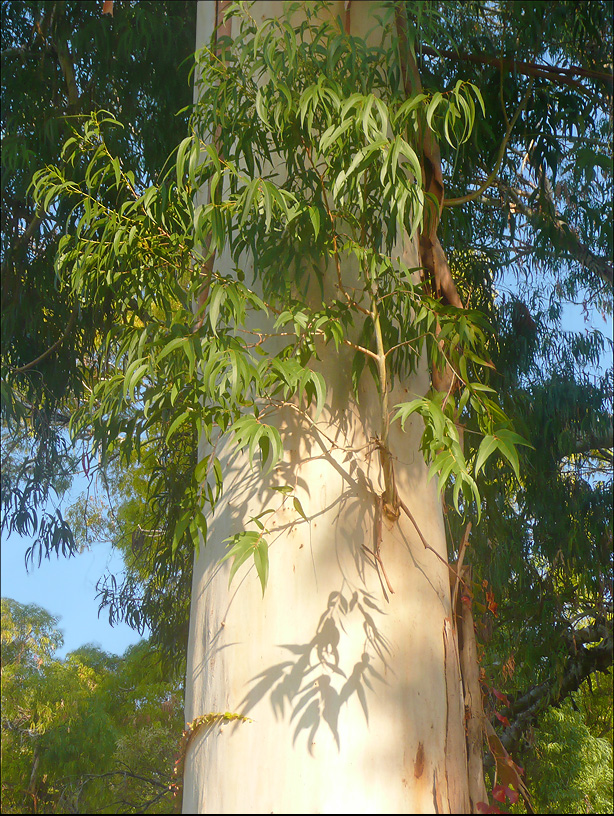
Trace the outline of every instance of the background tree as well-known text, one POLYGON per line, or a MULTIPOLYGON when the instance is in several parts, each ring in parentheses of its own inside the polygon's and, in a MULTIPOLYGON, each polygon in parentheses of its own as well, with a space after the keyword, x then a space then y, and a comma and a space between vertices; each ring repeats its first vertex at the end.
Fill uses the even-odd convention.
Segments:
MULTIPOLYGON (((445 193, 439 237, 446 251, 462 303, 487 313, 496 330, 488 349, 498 373, 492 379, 511 418, 533 447, 518 449, 520 482, 494 457, 476 475, 482 503, 482 523, 471 532, 471 560, 484 611, 479 630, 485 649, 482 661, 493 704, 503 689, 510 695, 498 714, 510 722, 499 732, 504 745, 523 751, 522 737, 540 712, 579 688, 584 678, 611 664, 611 373, 588 375, 588 367, 597 365, 604 341, 596 332, 571 332, 560 322, 566 298, 611 314, 611 65, 611 3, 407 4, 407 52, 414 55, 420 83, 430 102, 469 77, 484 98, 485 116, 477 116, 469 143, 454 150, 439 138, 445 193)), ((171 177, 141 202, 151 221, 139 216, 130 223, 155 244, 155 252, 137 256, 147 270, 165 270, 142 301, 130 302, 130 285, 123 289, 116 275, 108 292, 101 277, 97 289, 81 289, 84 303, 121 297, 131 306, 116 347, 128 354, 123 368, 97 367, 115 423, 95 431, 110 455, 114 449, 103 440, 125 433, 116 449, 127 463, 151 446, 157 452, 177 432, 169 449, 193 451, 194 428, 188 420, 198 397, 189 388, 195 370, 177 304, 188 312, 201 284, 188 275, 193 220, 190 189, 200 180, 185 145, 172 172, 184 179, 175 186, 171 177), (174 382, 174 391, 162 400, 158 387, 135 365, 140 324, 148 329, 142 336, 166 363, 155 372, 160 382, 174 382), (146 422, 118 396, 143 385, 139 395, 153 407, 146 422), (167 281, 177 269, 186 270, 178 288, 167 281), (174 240, 167 244, 153 225, 161 225, 174 240)), ((183 575, 189 560, 173 562, 172 553, 188 552, 198 530, 181 521, 192 513, 205 467, 194 474, 189 456, 176 468, 159 468, 148 495, 159 516, 142 520, 142 530, 161 530, 161 563, 183 575)), ((84 165, 67 151, 68 176, 63 179, 67 212, 80 196, 67 182, 81 182, 104 206, 115 210, 145 187, 124 174, 122 199, 112 163, 114 132, 103 126, 108 177, 88 185, 84 165)), ((14 409, 18 395, 34 378, 3 354, 3 405, 14 409)), ((95 123, 80 144, 80 160, 95 158, 89 177, 106 165, 95 123)), ((232 321, 236 304, 219 295, 208 303, 215 314, 232 321)), ((455 559, 463 528, 450 512, 450 557, 455 559)), ((219 479, 211 459, 209 497, 214 497, 219 479)), ((107 241, 122 233, 116 220, 103 235, 107 241)), ((151 594, 174 605, 176 595, 158 591, 151 594)), ((431 122, 443 137, 444 122, 433 112, 431 122)), ((253 449, 276 446, 266 435, 253 449)), ((138 610, 139 601, 131 590, 124 597, 138 610)), ((422 170, 434 158, 420 153, 422 170)), ((433 268, 432 292, 437 295, 438 279, 433 268)), ((125 259, 125 270, 135 264, 134 255, 125 259)), ((454 479, 447 505, 454 506, 454 479)), ((220 405, 217 424, 227 423, 220 405)), ((37 417, 37 409, 26 414, 29 423, 37 417)), ((83 429, 92 420, 82 413, 83 429)), ((78 376, 87 383, 85 366, 78 376)))
POLYGON ((584 684, 573 699, 567 699, 560 707, 547 710, 539 719, 539 725, 531 736, 531 746, 527 754, 527 772, 535 798, 536 810, 540 812, 612 812, 612 738, 611 673, 595 677, 591 686, 584 684), (601 727, 596 727, 595 716, 597 712, 601 727))
MULTIPOLYGON (((75 473, 85 473, 92 485, 100 464, 91 455, 89 436, 71 441, 67 432, 70 416, 92 386, 91 374, 99 363, 101 334, 118 319, 110 292, 87 305, 59 285, 53 262, 68 210, 61 204, 44 212, 34 204, 30 187, 33 174, 49 163, 62 165, 60 156, 64 140, 93 110, 106 109, 123 119, 128 128, 116 132, 114 144, 126 168, 135 171, 142 189, 158 177, 173 146, 186 134, 187 113, 179 113, 193 99, 188 80, 194 44, 196 2, 115 2, 113 15, 102 15, 102 4, 87 2, 14 2, 2 0, 2 215, 1 234, 2 288, 2 530, 30 536, 34 540, 26 555, 30 565, 53 552, 69 555, 87 542, 85 535, 75 542, 73 526, 64 520, 60 504, 56 513, 48 509, 47 498, 63 494, 75 473)), ((123 616, 142 633, 145 624, 165 634, 158 639, 172 644, 182 627, 168 608, 168 598, 152 591, 145 602, 133 584, 117 582, 104 587, 112 621, 123 616), (158 613, 154 608, 159 601, 167 607, 158 613)), ((159 514, 153 523, 155 529, 172 523, 173 492, 182 490, 177 475, 194 465, 192 446, 174 446, 156 471, 159 514), (167 508, 159 496, 168 495, 167 508)), ((192 553, 183 559, 180 571, 189 587, 192 553)), ((128 544, 133 530, 123 531, 128 544)))
POLYGON ((160 670, 159 656, 145 640, 127 650, 123 657, 112 656, 93 646, 83 646, 61 661, 53 655, 62 642, 56 619, 38 606, 26 606, 3 597, 2 606, 2 809, 9 813, 116 813, 169 813, 173 806, 173 766, 183 722, 181 685, 166 680, 160 670))

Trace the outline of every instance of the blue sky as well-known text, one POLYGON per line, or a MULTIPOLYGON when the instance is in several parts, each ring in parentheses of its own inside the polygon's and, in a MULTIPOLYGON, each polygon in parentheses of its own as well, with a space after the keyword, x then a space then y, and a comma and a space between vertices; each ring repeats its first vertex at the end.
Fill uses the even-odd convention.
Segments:
MULTIPOLYGON (((96 597, 96 582, 108 571, 119 577, 123 568, 122 556, 107 543, 94 544, 89 550, 70 558, 52 556, 49 560, 45 559, 26 570, 24 558, 26 550, 32 544, 32 539, 13 534, 3 537, 0 552, 0 581, 2 597, 9 597, 23 604, 36 604, 44 608, 51 614, 60 618, 58 625, 64 636, 64 646, 56 652, 56 657, 61 657, 87 643, 96 644, 108 652, 122 654, 128 646, 139 641, 141 636, 125 624, 109 625, 107 610, 98 613, 99 603, 96 597)), ((83 488, 77 478, 62 508, 65 509, 83 488)))
POLYGON ((67 653, 87 643, 93 643, 112 653, 122 654, 128 646, 139 641, 141 637, 126 625, 121 623, 111 628, 105 610, 98 616, 98 602, 96 598, 96 582, 108 570, 118 575, 123 567, 121 556, 105 544, 96 544, 90 550, 69 559, 61 556, 42 560, 40 567, 35 566, 26 571, 24 560, 24 554, 31 541, 15 534, 2 539, 1 558, 1 596, 12 598, 23 604, 37 603, 59 619, 58 627, 64 634, 64 647, 56 652, 57 657, 65 657, 67 653))

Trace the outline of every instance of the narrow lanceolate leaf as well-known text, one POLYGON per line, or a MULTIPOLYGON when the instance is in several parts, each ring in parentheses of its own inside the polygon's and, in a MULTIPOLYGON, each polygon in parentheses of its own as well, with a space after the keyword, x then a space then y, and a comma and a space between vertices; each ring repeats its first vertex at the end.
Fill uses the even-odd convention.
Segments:
POLYGON ((183 177, 185 169, 186 154, 190 148, 193 139, 192 135, 184 138, 180 144, 177 152, 176 167, 177 185, 181 188, 183 181, 183 177))
POLYGON ((497 438, 491 435, 486 435, 480 444, 475 464, 475 474, 477 476, 488 458, 498 448, 499 444, 497 438))
POLYGON ((158 356, 156 363, 158 363, 168 355, 172 353, 175 349, 184 344, 188 343, 188 338, 182 337, 178 337, 171 339, 168 344, 166 344, 158 356))
POLYGON ((431 101, 428 106, 426 114, 426 119, 428 126, 431 130, 434 130, 432 120, 435 113, 439 105, 442 103, 443 99, 441 92, 436 92, 433 96, 431 101))
POLYGON ((278 430, 273 426, 265 425, 265 435, 262 439, 266 438, 268 442, 268 450, 263 450, 263 457, 262 466, 265 473, 269 473, 273 468, 281 459, 283 452, 283 444, 278 430))
POLYGON ((186 511, 176 524, 173 537, 172 550, 173 554, 175 553, 185 532, 192 520, 191 514, 186 511))
POLYGON ((309 521, 307 517, 300 501, 297 497, 293 497, 293 505, 296 510, 305 521, 309 521))
POLYGON ((183 423, 187 420, 191 413, 193 413, 191 409, 189 409, 184 411, 175 418, 172 423, 166 435, 166 444, 168 444, 170 440, 173 435, 183 423))
POLYGON ((320 229, 320 212, 318 208, 314 207, 309 207, 309 214, 312 224, 314 231, 314 236, 317 241, 320 229))
POLYGON ((209 305, 209 320, 212 332, 217 336, 217 325, 220 309, 227 296, 226 287, 222 285, 214 285, 210 296, 209 305))
POLYGON ((252 531, 242 531, 224 540, 230 543, 230 549, 221 560, 222 562, 233 558, 229 576, 229 587, 239 567, 251 557, 253 557, 257 573, 261 583, 263 595, 266 588, 269 570, 268 547, 267 543, 262 532, 252 531))
POLYGON ((507 428, 500 428, 493 433, 497 440, 497 445, 501 453, 510 463, 518 480, 520 480, 519 465, 519 457, 515 446, 522 445, 528 447, 532 447, 529 442, 517 433, 507 428))
POLYGON ((416 412, 419 412, 423 405, 423 399, 416 399, 406 403, 400 403, 395 406, 397 410, 392 419, 394 421, 400 418, 403 431, 404 429, 405 423, 410 415, 416 412))
POLYGON ((257 573, 261 583, 263 596, 265 591, 268 580, 269 570, 268 545, 266 540, 261 536, 254 549, 253 557, 257 573))
POLYGON ((280 461, 283 451, 283 445, 279 431, 273 426, 260 422, 256 417, 247 415, 241 417, 235 421, 232 427, 236 444, 241 447, 248 447, 249 460, 252 465, 256 446, 260 446, 263 455, 262 466, 266 474, 280 461))
POLYGON ((327 390, 325 380, 322 374, 318 372, 312 372, 310 380, 314 385, 316 396, 316 407, 314 419, 317 421, 324 407, 325 403, 327 390))
POLYGON ((141 360, 135 360, 128 368, 124 380, 124 395, 133 401, 135 398, 135 390, 138 384, 148 370, 149 368, 149 362, 142 363, 141 360))
POLYGON ((250 214, 254 200, 254 198, 260 189, 260 184, 261 180, 257 178, 247 185, 244 192, 243 209, 240 224, 243 225, 247 220, 250 214))
POLYGON ((509 443, 505 438, 497 438, 497 446, 501 453, 510 463, 518 480, 520 480, 519 467, 519 461, 518 454, 514 445, 509 443))
POLYGON ((459 466, 453 454, 449 451, 442 451, 434 460, 430 467, 428 475, 428 482, 437 473, 439 474, 438 481, 438 491, 441 493, 444 489, 450 475, 454 471, 456 474, 459 470, 459 466))

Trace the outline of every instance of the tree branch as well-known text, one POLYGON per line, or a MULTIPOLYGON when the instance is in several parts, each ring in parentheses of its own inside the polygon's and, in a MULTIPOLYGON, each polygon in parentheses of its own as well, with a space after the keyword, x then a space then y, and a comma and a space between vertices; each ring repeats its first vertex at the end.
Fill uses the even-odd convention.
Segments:
MULTIPOLYGON (((612 262, 608 259, 594 255, 588 247, 582 243, 578 235, 560 215, 555 210, 555 216, 550 223, 563 240, 565 247, 580 264, 606 282, 611 288, 614 284, 613 267, 612 262)), ((515 210, 523 215, 530 221, 534 222, 545 218, 543 214, 528 207, 521 201, 516 191, 511 188, 506 188, 513 200, 515 210)))
POLYGON ((36 358, 30 362, 20 367, 11 370, 13 374, 23 373, 32 368, 52 354, 64 341, 68 336, 74 326, 76 319, 76 311, 73 311, 64 331, 60 338, 49 348, 36 358))
POLYGON ((587 434, 579 437, 571 443, 572 453, 576 454, 587 453, 594 451, 606 451, 611 450, 614 446, 614 429, 611 423, 610 427, 598 434, 596 433, 587 434))
POLYGON ((531 689, 512 703, 504 713, 515 722, 500 735, 501 742, 510 754, 516 751, 525 732, 537 720, 538 716, 550 706, 559 706, 572 693, 577 690, 586 678, 596 671, 606 672, 613 662, 613 643, 612 620, 606 622, 568 633, 566 637, 570 654, 562 678, 554 677, 531 689), (598 643, 587 649, 585 643, 598 643))
POLYGON ((437 50, 428 46, 422 46, 421 52, 430 56, 440 57, 477 64, 490 65, 513 72, 534 77, 542 77, 554 82, 571 86, 588 93, 587 89, 577 80, 572 77, 579 76, 600 81, 611 88, 614 82, 612 73, 601 72, 576 66, 569 68, 563 68, 519 61, 508 58, 496 57, 481 53, 475 54, 445 50, 437 50))

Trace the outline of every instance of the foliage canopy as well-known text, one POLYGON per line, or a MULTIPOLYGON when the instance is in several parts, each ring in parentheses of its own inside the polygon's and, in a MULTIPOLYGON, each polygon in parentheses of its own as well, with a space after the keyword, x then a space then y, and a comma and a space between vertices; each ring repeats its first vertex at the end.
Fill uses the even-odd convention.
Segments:
POLYGON ((112 656, 92 645, 86 645, 60 660, 53 654, 63 641, 55 618, 42 608, 2 598, 2 810, 8 813, 94 813, 166 813, 172 809, 173 764, 183 725, 181 688, 177 682, 169 682, 160 671, 159 654, 145 641, 129 648, 122 657, 112 656))

